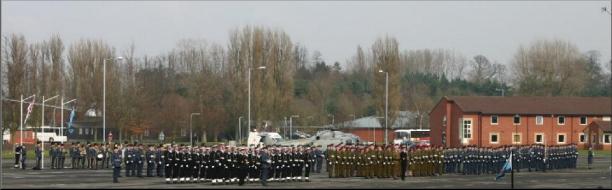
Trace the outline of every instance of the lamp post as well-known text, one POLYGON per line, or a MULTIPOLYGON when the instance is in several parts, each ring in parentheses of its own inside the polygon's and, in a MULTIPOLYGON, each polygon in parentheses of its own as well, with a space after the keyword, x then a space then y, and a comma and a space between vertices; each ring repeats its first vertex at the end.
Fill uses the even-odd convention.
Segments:
POLYGON ((117 58, 113 58, 105 59, 103 61, 103 131, 102 136, 103 144, 105 144, 106 140, 106 99, 106 61, 109 60, 121 60, 124 58, 122 57, 115 57, 117 58))
POLYGON ((190 143, 192 147, 193 145, 193 140, 192 125, 192 119, 194 115, 200 115, 200 113, 191 113, 190 118, 190 143))
POLYGON ((23 96, 24 95, 21 95, 20 100, 21 100, 20 105, 20 137, 20 146, 23 146, 23 123, 24 125, 23 116, 23 104, 26 100, 31 98, 35 98, 35 95, 32 95, 24 99, 23 96))
POLYGON ((239 124, 238 122, 239 126, 238 124, 238 130, 239 136, 238 134, 240 144, 242 142, 242 138, 241 125, 241 118, 243 118, 243 116, 240 116, 238 120, 239 124))
POLYGON ((65 102, 64 103, 64 98, 62 95, 61 100, 62 104, 61 105, 61 123, 60 136, 64 136, 64 116, 63 118, 64 112, 64 105, 74 101, 76 101, 76 99, 73 99, 69 101, 65 102))
POLYGON ((384 71, 382 69, 378 71, 380 72, 378 73, 382 73, 384 72, 386 77, 385 84, 385 137, 385 144, 388 144, 388 72, 384 71))
MULTIPOLYGON (((247 122, 248 126, 248 130, 250 133, 251 121, 251 76, 252 68, 249 68, 248 71, 248 120, 247 122)), ((259 66, 261 67, 256 68, 262 70, 267 68, 264 66, 259 66)))
POLYGON ((328 115, 329 118, 331 115, 332 119, 332 128, 335 128, 334 124, 335 120, 335 115, 329 114, 328 115))
POLYGON ((352 119, 351 124, 350 128, 349 128, 352 133, 352 129, 354 126, 353 127, 355 120, 355 115, 353 114, 348 115, 353 117, 353 121, 352 119))
POLYGON ((503 98, 505 95, 505 89, 503 88, 496 88, 495 91, 501 91, 501 94, 503 98))
MULTIPOLYGON (((60 95, 57 95, 52 97, 51 98, 45 99, 43 95, 42 100, 41 123, 42 132, 44 132, 44 112, 45 102, 56 98, 60 95)), ((42 154, 41 165, 41 169, 44 169, 44 154, 42 154)), ((44 151, 44 138, 41 147, 43 153, 44 151)))
POLYGON ((293 117, 298 118, 299 118, 299 115, 294 115, 290 116, 290 132, 289 135, 291 141, 292 139, 292 118, 295 118, 293 117))

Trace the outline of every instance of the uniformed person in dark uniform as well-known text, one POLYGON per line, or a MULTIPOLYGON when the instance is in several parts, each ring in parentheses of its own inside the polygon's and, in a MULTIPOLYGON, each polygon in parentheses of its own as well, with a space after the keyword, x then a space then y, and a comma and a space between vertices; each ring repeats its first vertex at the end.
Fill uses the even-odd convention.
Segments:
POLYGON ((164 145, 160 144, 155 151, 155 155, 156 171, 156 176, 159 177, 164 177, 164 170, 163 170, 165 166, 165 157, 168 156, 164 154, 165 150, 164 152, 163 146, 164 145))
POLYGON ((147 165, 146 176, 149 177, 153 177, 153 170, 155 167, 155 157, 154 150, 152 145, 149 145, 148 150, 145 156, 147 165))
POLYGON ((401 147, 400 158, 400 165, 401 169, 400 174, 401 180, 405 180, 405 177, 408 165, 408 151, 407 153, 406 148, 403 144, 401 147))
POLYGON ((118 183, 118 179, 121 169, 121 163, 122 159, 121 154, 119 151, 118 147, 114 147, 112 157, 113 175, 113 183, 118 183))
POLYGON ((127 146, 125 152, 125 162, 126 170, 125 168, 126 173, 126 177, 130 177, 130 176, 134 175, 133 167, 134 163, 133 150, 132 144, 127 144, 127 146))
POLYGON ((20 161, 22 170, 25 170, 26 166, 26 160, 27 156, 26 153, 27 155, 26 147, 22 145, 21 146, 20 150, 19 148, 20 154, 20 161))
POLYGON ((49 155, 51 158, 51 169, 56 169, 57 167, 57 157, 56 153, 57 149, 57 145, 55 143, 51 143, 51 148, 49 150, 49 155))
POLYGON ((136 176, 142 178, 142 170, 144 165, 143 150, 143 145, 141 144, 139 144, 138 148, 135 149, 134 154, 134 162, 136 166, 136 176))
POLYGON ((59 149, 58 152, 58 163, 59 169, 64 169, 65 158, 67 151, 66 149, 65 149, 63 144, 61 144, 59 149))
POLYGON ((42 142, 38 141, 35 148, 36 164, 34 168, 32 169, 36 170, 40 170, 41 168, 42 151, 40 146, 42 142))

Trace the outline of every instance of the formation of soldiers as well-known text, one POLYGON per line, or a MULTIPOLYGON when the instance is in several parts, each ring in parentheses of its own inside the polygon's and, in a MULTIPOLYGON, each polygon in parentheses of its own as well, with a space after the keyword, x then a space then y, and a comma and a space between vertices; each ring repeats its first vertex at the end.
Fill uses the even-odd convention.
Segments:
POLYGON ((246 182, 258 182, 260 178, 260 174, 265 168, 269 174, 269 182, 309 181, 310 171, 314 168, 316 154, 311 147, 269 147, 270 167, 264 168, 261 161, 262 147, 253 147, 255 148, 226 146, 222 144, 210 147, 198 146, 194 147, 179 145, 168 146, 161 147, 162 151, 161 157, 165 179, 166 183, 187 183, 210 182, 213 184, 242 184, 246 182))
POLYGON ((499 172, 512 153, 512 160, 513 170, 517 172, 522 170, 535 171, 542 171, 567 168, 576 168, 578 155, 576 144, 550 146, 546 147, 540 144, 517 146, 503 146, 495 148, 468 146, 460 148, 445 148, 438 146, 421 146, 411 147, 406 154, 407 159, 402 157, 402 150, 398 146, 372 145, 367 146, 361 145, 330 145, 326 151, 329 178, 347 177, 384 178, 391 178, 395 179, 399 176, 407 175, 414 176, 436 176, 448 173, 468 175, 495 174, 499 172))
POLYGON ((49 150, 49 155, 51 159, 51 169, 65 169, 65 164, 66 156, 69 156, 71 160, 71 169, 88 169, 109 168, 111 157, 112 151, 108 143, 104 145, 100 144, 80 144, 80 142, 73 142, 70 148, 65 148, 63 144, 54 143, 49 150))

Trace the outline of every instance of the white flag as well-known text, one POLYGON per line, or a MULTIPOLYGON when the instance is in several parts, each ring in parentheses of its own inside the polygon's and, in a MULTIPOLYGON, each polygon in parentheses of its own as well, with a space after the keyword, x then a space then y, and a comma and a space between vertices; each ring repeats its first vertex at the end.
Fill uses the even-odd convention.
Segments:
POLYGON ((23 123, 25 124, 27 121, 33 109, 34 104, 35 100, 34 98, 33 98, 31 103, 29 105, 27 109, 27 113, 23 123))

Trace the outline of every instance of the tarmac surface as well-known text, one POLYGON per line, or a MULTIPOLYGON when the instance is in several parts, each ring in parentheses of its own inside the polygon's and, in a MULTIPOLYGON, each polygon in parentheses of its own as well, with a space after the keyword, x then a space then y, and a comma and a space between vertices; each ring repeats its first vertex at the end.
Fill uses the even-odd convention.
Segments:
MULTIPOLYGON (((248 183, 241 187, 236 184, 226 185, 212 185, 208 183, 176 184, 165 184, 164 178, 154 177, 125 177, 119 178, 120 183, 112 183, 112 169, 91 170, 87 169, 71 169, 53 170, 49 169, 39 170, 31 170, 32 164, 31 162, 26 170, 12 168, 14 161, 4 159, 2 166, 2 179, 0 188, 74 188, 83 189, 116 188, 147 188, 151 189, 172 188, 225 188, 229 189, 246 188, 265 188, 259 183, 248 183)), ((470 175, 447 174, 433 177, 407 177, 405 181, 389 179, 366 179, 358 177, 348 178, 328 178, 326 172, 311 174, 311 182, 288 182, 282 183, 276 182, 268 183, 267 188, 307 188, 311 189, 322 188, 349 188, 353 189, 378 188, 450 188, 483 189, 487 188, 502 189, 509 189, 511 185, 511 178, 509 173, 499 181, 494 180, 495 174, 489 174, 476 176, 470 175)), ((596 157, 592 170, 587 169, 585 156, 580 154, 579 165, 577 169, 566 169, 549 171, 545 173, 539 172, 529 172, 522 170, 514 175, 514 188, 571 188, 612 189, 612 175, 610 166, 612 157, 596 157)), ((121 170, 121 175, 125 175, 125 170, 121 170)), ((68 159, 66 165, 70 166, 68 159)))

